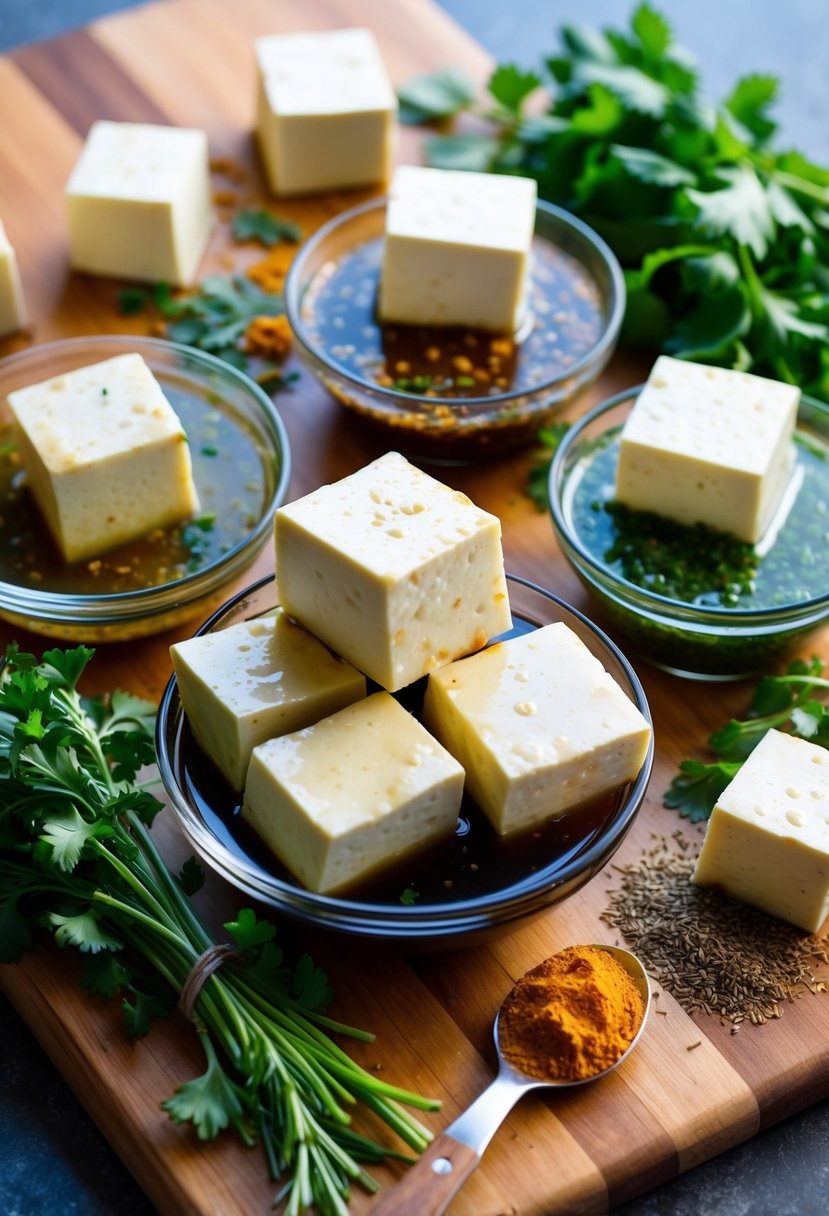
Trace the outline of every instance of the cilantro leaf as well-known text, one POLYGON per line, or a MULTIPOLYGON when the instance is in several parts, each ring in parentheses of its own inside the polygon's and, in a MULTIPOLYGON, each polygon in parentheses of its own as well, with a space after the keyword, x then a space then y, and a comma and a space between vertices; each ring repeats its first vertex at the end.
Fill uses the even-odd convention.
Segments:
MULTIPOLYGON (((162 1103, 162 1107, 175 1123, 192 1122, 200 1140, 212 1140, 223 1130, 230 1125, 242 1130, 245 1126, 245 1118, 250 1106, 250 1098, 241 1087, 232 1081, 221 1066, 210 1041, 205 1035, 201 1035, 208 1061, 208 1068, 204 1074, 184 1083, 177 1088, 173 1096, 162 1103)), ((246 1139, 250 1139, 250 1133, 246 1132, 246 1139)))
POLYGON ((129 986, 130 996, 124 998, 121 1006, 125 1027, 128 1035, 132 1041, 144 1037, 150 1032, 154 1018, 167 1017, 175 1003, 175 998, 170 989, 164 991, 159 984, 148 983, 145 977, 140 988, 133 981, 129 986))
POLYGON ((455 67, 445 67, 433 72, 420 75, 407 82, 398 92, 400 121, 407 124, 418 123, 451 117, 469 107, 475 101, 476 91, 474 83, 465 70, 455 67))
POLYGON ((266 920, 259 920, 253 910, 245 907, 238 912, 236 921, 226 922, 224 926, 238 948, 244 950, 272 941, 276 935, 276 930, 273 924, 266 920))
POLYGON ((737 120, 761 141, 767 140, 776 130, 776 123, 768 117, 767 110, 777 98, 779 83, 775 77, 766 75, 752 74, 738 80, 724 105, 737 120))
POLYGON ((131 972, 123 963, 120 957, 109 951, 103 951, 95 954, 86 954, 84 960, 81 984, 90 994, 111 998, 120 990, 126 988, 131 982, 131 972))
POLYGON ((191 856, 184 863, 177 877, 178 884, 187 896, 193 895, 204 886, 205 878, 205 872, 195 856, 191 856))
POLYGON ((498 147, 497 141, 484 139, 477 135, 458 135, 433 136, 424 140, 424 148, 428 164, 436 168, 483 172, 488 171, 492 166, 498 147))
POLYGON ((705 192, 692 189, 686 190, 686 196, 697 208, 696 222, 706 234, 731 236, 738 244, 748 246, 758 259, 764 257, 774 233, 774 223, 767 195, 751 165, 743 164, 737 166, 724 166, 717 171, 717 177, 728 183, 721 188, 705 192))
POLYGON ((248 208, 237 213, 233 219, 231 229, 234 239, 241 242, 254 240, 267 247, 273 247, 282 240, 297 244, 302 238, 301 228, 294 222, 282 219, 272 212, 261 208, 248 208))
POLYGON ((640 4, 633 13, 631 20, 631 28, 637 37, 645 54, 649 58, 658 60, 670 47, 673 39, 670 26, 664 16, 648 4, 640 4))
POLYGON ((106 822, 96 821, 88 822, 83 819, 76 808, 72 807, 61 817, 52 818, 43 825, 42 839, 51 846, 54 862, 61 870, 70 871, 74 869, 81 857, 85 846, 91 840, 113 835, 113 827, 106 822))
POLYGON ((681 815, 696 823, 709 817, 717 800, 740 768, 740 763, 722 761, 710 764, 690 759, 680 763, 680 774, 673 779, 663 798, 665 807, 679 810, 681 815))
POLYGON ((314 964, 310 956, 306 953, 301 955, 296 965, 291 986, 291 995, 305 1009, 316 1011, 323 1011, 328 1008, 333 998, 325 972, 314 964))
POLYGON ((100 918, 91 907, 74 915, 65 915, 55 912, 49 913, 46 922, 55 927, 55 940, 59 947, 70 945, 77 947, 82 953, 96 953, 103 950, 116 951, 122 948, 123 942, 104 928, 100 918))
POLYGON ((501 64, 494 70, 488 82, 487 89, 493 99, 506 109, 516 114, 520 112, 524 101, 542 83, 541 77, 532 71, 525 71, 513 64, 501 64))

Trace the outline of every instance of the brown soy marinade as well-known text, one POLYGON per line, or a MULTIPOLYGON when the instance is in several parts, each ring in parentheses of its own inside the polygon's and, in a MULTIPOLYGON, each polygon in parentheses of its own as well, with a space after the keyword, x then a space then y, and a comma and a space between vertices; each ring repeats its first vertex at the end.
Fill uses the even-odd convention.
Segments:
POLYGON ((167 584, 210 565, 242 541, 263 513, 267 488, 263 455, 254 434, 243 421, 216 401, 209 401, 175 389, 167 391, 169 399, 186 429, 201 508, 195 518, 116 547, 89 561, 65 563, 28 489, 8 424, 0 434, 0 580, 36 590, 76 595, 114 594, 167 584))
MULTIPOLYGON (((603 831, 623 801, 629 787, 624 786, 525 833, 501 838, 471 799, 465 794, 455 834, 395 863, 346 892, 340 890, 335 895, 378 904, 452 904, 498 892, 531 879, 539 871, 538 858, 544 858, 544 870, 560 869, 568 859, 580 855, 603 831)), ((209 831, 240 859, 247 859, 281 880, 300 885, 240 816, 241 794, 232 790, 187 729, 179 755, 181 789, 187 789, 209 831)))
POLYGON ((382 238, 365 242, 324 268, 312 283, 302 307, 311 338, 348 372, 370 383, 432 397, 463 399, 494 396, 516 389, 528 391, 567 372, 596 345, 605 323, 597 284, 577 259, 546 241, 533 242, 529 308, 530 324, 516 343, 511 336, 455 327, 428 327, 378 323, 375 312, 383 244, 382 238))

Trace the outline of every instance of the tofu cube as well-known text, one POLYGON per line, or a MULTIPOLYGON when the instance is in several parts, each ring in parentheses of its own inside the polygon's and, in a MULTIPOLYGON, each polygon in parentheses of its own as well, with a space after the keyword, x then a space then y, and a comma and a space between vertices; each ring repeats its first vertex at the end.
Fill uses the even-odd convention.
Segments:
POLYGON ((390 189, 378 304, 381 320, 416 325, 460 326, 512 333, 520 327, 527 310, 530 251, 535 222, 536 183, 528 178, 407 166, 397 168, 390 189))
POLYGON ((33 496, 67 563, 96 556, 113 547, 175 523, 193 514, 199 508, 189 450, 181 423, 141 355, 127 353, 10 393, 8 399, 13 417, 22 462, 33 496))
POLYGON ((483 647, 490 638, 511 627, 498 518, 476 507, 469 499, 419 470, 398 453, 388 453, 354 474, 277 510, 275 528, 277 578, 283 606, 312 632, 388 691, 395 691, 460 656, 483 647))
POLYGON ((753 544, 760 540, 774 516, 790 480, 794 462, 793 435, 800 395, 798 387, 737 371, 707 366, 660 356, 622 429, 616 481, 616 498, 630 508, 654 512, 688 526, 699 522, 753 544))
POLYGON ((206 134, 200 130, 153 125, 100 121, 93 124, 66 188, 71 266, 92 274, 183 285, 193 283, 213 223, 206 134))
POLYGON ((813 934, 819 931, 829 913, 829 751, 817 745, 773 729, 768 731, 720 796, 711 815, 692 880, 700 886, 716 887, 735 899, 754 906, 813 934))
POLYGON ((173 645, 170 651, 183 708, 197 741, 234 789, 243 790, 252 748, 266 740, 304 728, 366 696, 366 679, 278 608, 275 616, 241 623, 219 631, 201 635, 173 645))
POLYGON ((648 722, 574 632, 561 622, 497 643, 481 653, 443 668, 429 676, 422 722, 466 769, 467 789, 501 835, 526 830, 579 807, 635 778, 645 761, 652 733, 648 722))
POLYGON ((389 176, 397 106, 396 97, 374 36, 366 29, 345 29, 314 33, 301 33, 258 38, 255 45, 258 68, 257 135, 270 186, 276 195, 291 195, 368 185, 385 181, 389 176))
POLYGON ((241 814, 293 874, 310 890, 326 894, 348 887, 455 830, 463 786, 463 771, 453 758, 387 693, 380 691, 305 729, 264 743, 253 749, 241 814))
POLYGON ((2 222, 0 222, 0 337, 4 336, 25 327, 27 323, 27 317, 21 281, 15 252, 9 240, 2 222))

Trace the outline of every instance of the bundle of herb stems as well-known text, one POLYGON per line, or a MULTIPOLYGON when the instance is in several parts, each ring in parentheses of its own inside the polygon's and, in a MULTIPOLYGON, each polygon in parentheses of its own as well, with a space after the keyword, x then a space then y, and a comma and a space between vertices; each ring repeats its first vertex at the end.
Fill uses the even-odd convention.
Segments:
MULTIPOLYGON (((121 991, 127 1029, 135 1038, 147 1032, 152 1016, 169 1012, 198 963, 216 943, 188 898, 200 881, 199 867, 189 862, 178 877, 169 872, 148 830, 161 804, 136 779, 141 768, 153 760, 154 706, 123 693, 92 699, 81 697, 76 685, 93 652, 83 647, 46 652, 40 660, 10 647, 0 676, 0 961, 14 961, 33 944, 39 926, 52 930, 59 946, 75 945, 85 958, 83 983, 91 992, 109 996, 121 991)), ((346 1213, 351 1180, 375 1191, 376 1183, 358 1162, 408 1157, 352 1131, 350 1110, 359 1100, 417 1153, 427 1145, 431 1135, 401 1104, 432 1110, 440 1104, 395 1087, 357 1065, 327 1032, 368 1040, 373 1036, 333 1021, 322 1012, 330 999, 326 978, 304 955, 292 973, 287 969, 272 924, 245 908, 226 928, 238 956, 207 977, 194 1002, 193 1017, 208 1064, 204 1075, 184 1082, 163 1105, 175 1122, 191 1122, 204 1141, 231 1127, 247 1146, 261 1143, 290 1215, 313 1206, 323 1216, 346 1213)))

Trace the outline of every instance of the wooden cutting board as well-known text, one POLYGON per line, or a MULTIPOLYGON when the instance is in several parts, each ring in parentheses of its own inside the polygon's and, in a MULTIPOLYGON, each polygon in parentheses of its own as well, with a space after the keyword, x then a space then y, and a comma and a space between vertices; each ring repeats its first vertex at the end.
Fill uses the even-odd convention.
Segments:
MULTIPOLYGON (((430 0, 232 0, 168 0, 118 15, 53 42, 24 49, 0 61, 0 210, 19 255, 37 342, 74 334, 140 330, 142 321, 117 316, 114 284, 68 273, 62 188, 90 123, 97 118, 167 122, 207 128, 213 157, 229 157, 247 173, 243 185, 217 177, 217 190, 235 189, 237 205, 264 197, 251 139, 254 87, 251 39, 267 32, 364 24, 376 30, 395 81, 447 63, 462 64, 483 81, 490 61, 430 0)), ((603 1211, 752 1135, 757 1129, 829 1094, 829 997, 804 997, 788 1007, 782 1020, 732 1036, 716 1017, 690 1017, 665 993, 659 999, 668 1016, 653 1017, 640 1047, 625 1067, 594 1087, 526 1099, 497 1134, 480 1169, 450 1207, 459 1216, 603 1211)), ((189 1026, 172 1018, 135 1047, 125 1042, 116 1008, 80 993, 74 959, 47 949, 0 973, 1 984, 161 1212, 236 1215, 269 1211, 273 1193, 261 1155, 226 1140, 206 1147, 162 1116, 158 1102, 202 1066, 189 1026)), ((612 878, 608 871, 559 908, 493 944, 461 952, 407 958, 389 948, 299 934, 332 976, 338 1017, 376 1031, 376 1043, 353 1047, 354 1056, 395 1082, 443 1098, 443 1112, 430 1120, 436 1130, 458 1113, 491 1078, 491 1022, 513 980, 545 956, 575 941, 615 940, 599 919, 612 878)), ((671 836, 678 820, 661 806, 661 796, 680 759, 700 747, 712 727, 745 704, 746 689, 683 683, 639 664, 656 725, 658 749, 650 796, 616 862, 636 859, 656 834, 671 836)), ((529 457, 521 454, 490 465, 447 472, 445 477, 503 519, 507 567, 547 586, 589 613, 592 605, 557 550, 549 522, 522 494, 529 457)), ((294 448, 292 498, 360 466, 377 453, 305 373, 297 389, 278 400, 294 448)), ((169 675, 168 644, 191 629, 139 643, 100 648, 91 682, 157 697, 169 675)), ((278 206, 308 232, 331 214, 366 197, 352 194, 278 206)), ((642 368, 619 357, 582 406, 641 379, 642 368)), ((215 880, 202 897, 208 914, 218 920, 237 905, 235 893, 215 880)), ((227 271, 230 246, 226 222, 219 223, 204 270, 227 271)), ((173 823, 160 823, 159 836, 171 856, 183 856, 186 848, 173 823)), ((400 159, 419 160, 417 131, 401 131, 400 159)), ((829 657, 826 634, 810 640, 809 650, 829 657)), ((25 338, 0 342, 0 355, 25 346, 25 338)), ((370 1200, 357 1192, 352 1210, 367 1212, 370 1200)), ((397 1175, 386 1168, 375 1171, 384 1186, 397 1175)), ((256 255, 232 248, 233 265, 256 255)), ((270 568, 266 553, 253 573, 270 568)))

